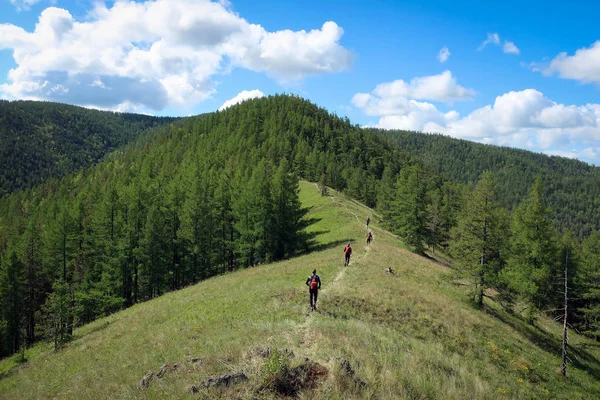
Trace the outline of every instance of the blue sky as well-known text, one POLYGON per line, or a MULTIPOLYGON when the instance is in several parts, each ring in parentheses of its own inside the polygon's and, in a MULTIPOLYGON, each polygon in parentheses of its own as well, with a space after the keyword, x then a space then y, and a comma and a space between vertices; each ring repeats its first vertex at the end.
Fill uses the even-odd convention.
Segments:
POLYGON ((411 1, 239 1, 178 0, 95 2, 84 0, 0 0, 0 97, 8 99, 43 99, 106 109, 151 113, 158 115, 187 115, 211 111, 244 98, 284 92, 296 93, 361 125, 435 132, 477 141, 578 158, 600 166, 600 5, 592 1, 551 2, 411 1), (444 47, 449 55, 445 59, 438 56, 444 47))

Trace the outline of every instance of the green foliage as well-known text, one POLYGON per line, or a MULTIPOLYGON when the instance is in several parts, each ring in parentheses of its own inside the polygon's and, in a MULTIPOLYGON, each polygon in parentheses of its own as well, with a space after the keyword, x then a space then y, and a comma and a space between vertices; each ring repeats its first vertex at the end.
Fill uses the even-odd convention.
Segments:
POLYGON ((483 304, 484 290, 498 285, 498 277, 507 256, 505 240, 508 236, 509 232, 508 214, 498 205, 492 174, 487 171, 470 194, 459 217, 457 226, 452 231, 452 240, 450 248, 453 259, 453 263, 464 277, 474 283, 476 302, 480 308, 483 304))
POLYGON ((476 182, 484 171, 493 172, 495 179, 499 203, 510 210, 516 207, 527 195, 531 184, 538 175, 542 176, 545 189, 544 193, 547 203, 551 209, 550 217, 555 227, 560 231, 567 229, 571 230, 581 239, 589 236, 592 231, 600 229, 600 202, 600 168, 585 163, 577 160, 531 152, 512 148, 481 144, 437 134, 428 134, 406 131, 372 130, 383 137, 391 141, 404 151, 457 182, 470 183, 476 182))
POLYGON ((576 276, 576 287, 579 288, 575 299, 580 308, 583 323, 581 327, 597 338, 600 337, 600 232, 595 232, 583 242, 581 255, 580 268, 576 276))
POLYGON ((265 361, 262 367, 262 374, 263 386, 270 387, 284 381, 287 377, 290 366, 290 359, 289 355, 277 349, 272 349, 265 361))
POLYGON ((558 256, 556 239, 556 233, 552 225, 545 199, 541 179, 537 178, 528 196, 513 213, 512 232, 510 243, 510 256, 505 275, 510 285, 527 300, 530 306, 529 319, 533 322, 532 307, 540 309, 547 304, 552 291, 552 272, 558 256))
POLYGON ((11 251, 7 255, 0 263, 0 305, 2 312, 2 319, 4 323, 0 325, 0 350, 10 354, 18 351, 25 341, 23 333, 25 324, 25 316, 24 312, 25 300, 25 274, 24 267, 22 263, 15 252, 11 251))
POLYGON ((59 349, 71 339, 71 334, 72 326, 70 326, 72 319, 72 309, 71 305, 72 299, 72 294, 68 283, 61 279, 54 282, 52 286, 52 290, 41 310, 44 314, 46 334, 49 339, 53 340, 55 350, 59 349))
POLYGON ((29 188, 50 178, 58 178, 99 161, 107 153, 134 141, 147 129, 172 122, 175 118, 155 117, 142 115, 114 113, 87 109, 80 107, 46 102, 16 101, 12 102, 0 100, 0 196, 21 189, 29 188))
POLYGON ((33 342, 44 333, 37 324, 45 315, 39 312, 53 290, 51 285, 57 278, 66 282, 74 293, 68 329, 114 311, 183 287, 218 274, 296 255, 308 251, 309 238, 304 231, 308 225, 298 199, 298 182, 301 177, 317 179, 327 170, 327 182, 341 190, 355 190, 357 198, 374 204, 378 179, 385 163, 397 163, 398 153, 374 134, 369 134, 303 99, 291 96, 276 96, 245 103, 221 112, 180 120, 168 126, 159 127, 142 137, 122 151, 109 154, 96 166, 0 198, 0 241, 0 256, 28 241, 32 243, 31 251, 18 256, 27 265, 29 295, 26 300, 28 341, 33 342), (351 185, 347 178, 351 175, 357 178, 351 185))
POLYGON ((401 170, 396 183, 396 191, 394 201, 392 204, 392 217, 394 230, 406 243, 414 248, 415 252, 420 253, 424 252, 424 244, 427 237, 426 186, 422 168, 418 165, 406 167, 401 170))

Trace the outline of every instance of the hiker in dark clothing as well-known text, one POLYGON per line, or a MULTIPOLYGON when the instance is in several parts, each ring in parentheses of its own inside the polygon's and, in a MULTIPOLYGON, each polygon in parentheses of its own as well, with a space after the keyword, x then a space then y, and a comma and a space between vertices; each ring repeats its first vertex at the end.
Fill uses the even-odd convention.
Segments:
POLYGON ((367 237, 367 246, 369 246, 373 238, 372 234, 369 230, 367 237))
POLYGON ((367 229, 368 229, 370 221, 370 219, 368 216, 366 219, 366 225, 367 229))
POLYGON ((309 288, 309 299, 312 312, 317 309, 316 306, 318 295, 318 291, 321 287, 321 283, 320 278, 316 273, 316 269, 313 269, 312 274, 307 278, 306 284, 309 288))
POLYGON ((352 252, 352 249, 349 242, 348 244, 344 249, 345 257, 345 261, 344 266, 348 266, 350 261, 350 257, 352 252))

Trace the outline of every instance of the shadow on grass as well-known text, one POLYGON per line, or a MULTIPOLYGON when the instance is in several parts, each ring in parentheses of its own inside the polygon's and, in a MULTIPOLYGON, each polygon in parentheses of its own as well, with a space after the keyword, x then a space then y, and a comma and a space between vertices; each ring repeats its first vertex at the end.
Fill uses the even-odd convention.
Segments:
POLYGON ((11 368, 6 371, 0 373, 0 380, 2 380, 14 375, 19 371, 24 368, 28 368, 29 366, 27 359, 24 361, 19 361, 11 368))
MULTIPOLYGON (((529 341, 540 349, 553 355, 560 355, 560 339, 554 336, 534 325, 530 325, 525 319, 513 314, 506 312, 500 312, 489 307, 485 307, 485 311, 495 318, 511 327, 526 337, 529 341)), ((586 372, 596 380, 600 380, 600 361, 592 354, 582 349, 581 346, 575 347, 569 346, 567 350, 569 359, 571 360, 571 365, 578 369, 586 372)))

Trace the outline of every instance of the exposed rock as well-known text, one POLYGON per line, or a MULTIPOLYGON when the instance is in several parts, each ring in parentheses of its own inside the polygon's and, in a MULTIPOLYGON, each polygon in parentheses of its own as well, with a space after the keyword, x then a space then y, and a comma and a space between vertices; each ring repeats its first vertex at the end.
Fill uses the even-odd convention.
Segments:
POLYGON ((139 383, 140 390, 141 389, 146 389, 154 378, 155 374, 151 371, 142 377, 139 383))
POLYGON ((356 376, 356 374, 349 361, 341 357, 338 362, 341 374, 345 377, 353 381, 357 386, 362 387, 366 386, 365 382, 356 376))
POLYGON ((166 373, 174 371, 180 366, 176 363, 164 363, 160 368, 157 374, 155 375, 159 378, 162 378, 166 373))
POLYGON ((188 361, 189 362, 194 364, 203 363, 203 359, 199 358, 191 357, 193 358, 189 358, 188 361))
POLYGON ((210 387, 229 386, 234 384, 238 384, 248 380, 248 377, 243 373, 236 373, 232 374, 225 374, 221 376, 210 378, 206 381, 202 382, 199 386, 203 386, 208 388, 210 387))

